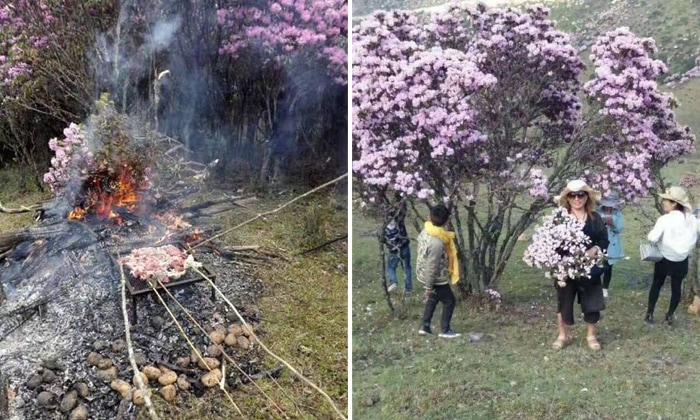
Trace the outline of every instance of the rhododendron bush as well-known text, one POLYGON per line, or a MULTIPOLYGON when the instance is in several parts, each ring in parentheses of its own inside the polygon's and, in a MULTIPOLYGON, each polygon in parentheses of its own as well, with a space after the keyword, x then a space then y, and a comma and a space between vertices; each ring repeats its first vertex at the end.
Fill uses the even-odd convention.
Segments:
POLYGON ((353 27, 353 169, 364 205, 384 206, 390 191, 431 203, 446 202, 452 210, 466 281, 460 283, 470 290, 482 290, 498 282, 518 238, 546 208, 553 206, 552 195, 559 193, 569 179, 583 178, 606 193, 615 190, 632 202, 665 185, 660 169, 673 160, 692 151, 694 136, 675 121, 673 96, 659 91, 655 79, 665 71, 665 65, 651 56, 656 51, 653 39, 640 39, 623 27, 600 37, 592 49, 593 77, 584 81, 585 67, 568 35, 556 29, 545 6, 500 10, 478 6, 452 6, 447 12, 433 14, 427 20, 412 12, 378 12, 353 27))
POLYGON ((217 11, 217 21, 225 29, 228 36, 221 45, 220 53, 237 57, 247 48, 259 46, 277 61, 289 59, 296 54, 303 54, 307 60, 317 60, 325 64, 328 74, 340 85, 347 85, 347 54, 346 43, 348 23, 348 6, 345 0, 254 0, 243 2, 231 2, 230 6, 217 11))
POLYGON ((154 154, 157 145, 153 139, 154 133, 148 130, 136 120, 124 114, 118 113, 107 95, 103 95, 96 103, 96 113, 91 115, 84 124, 71 123, 63 132, 63 137, 49 139, 48 144, 54 155, 51 160, 51 166, 43 176, 43 180, 49 187, 53 195, 64 197, 73 205, 89 187, 90 180, 96 179, 100 181, 121 179, 129 182, 136 191, 140 192, 148 187, 151 181, 151 172, 155 164, 154 154))
POLYGON ((30 173, 38 180, 49 157, 49 150, 45 146, 48 137, 59 132, 72 121, 80 121, 94 99, 95 84, 88 64, 89 57, 85 50, 92 44, 93 35, 109 25, 112 2, 108 0, 18 0, 0 2, 0 95, 2 102, 0 109, 0 152, 9 149, 13 160, 18 162, 23 179, 30 173))

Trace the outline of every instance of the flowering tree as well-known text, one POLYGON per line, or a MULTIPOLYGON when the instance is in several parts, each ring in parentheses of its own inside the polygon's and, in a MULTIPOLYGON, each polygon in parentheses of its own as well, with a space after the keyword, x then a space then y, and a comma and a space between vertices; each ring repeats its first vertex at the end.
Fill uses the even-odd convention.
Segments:
POLYGON ((292 152, 305 151, 306 156, 316 156, 316 163, 336 154, 333 150, 346 144, 347 133, 332 134, 332 127, 347 126, 347 107, 337 105, 347 101, 347 38, 348 9, 346 0, 250 0, 242 2, 224 2, 224 6, 217 13, 217 20, 223 31, 224 39, 219 50, 220 54, 242 62, 246 58, 253 57, 256 72, 272 72, 273 76, 264 77, 259 89, 266 116, 263 122, 267 132, 265 138, 267 145, 260 172, 261 181, 274 180, 284 161, 289 165, 292 152), (320 140, 311 138, 310 131, 326 131, 320 140))
POLYGON ((468 282, 459 282, 469 290, 482 290, 497 283, 519 237, 547 207, 554 206, 550 197, 561 190, 569 179, 584 177, 604 190, 618 189, 628 200, 635 200, 663 184, 659 169, 670 161, 692 150, 693 137, 674 121, 672 97, 658 92, 655 79, 665 67, 649 56, 655 49, 652 39, 638 39, 625 28, 602 36, 593 50, 595 77, 582 87, 584 65, 567 35, 555 29, 543 6, 528 7, 527 11, 491 9, 479 4, 476 8, 455 6, 445 13, 433 15, 428 23, 409 12, 377 12, 353 29, 353 101, 354 171, 360 182, 364 203, 375 207, 385 203, 388 190, 396 190, 408 198, 447 203, 453 212, 463 268, 468 282))
POLYGON ((343 0, 263 0, 256 0, 245 2, 234 2, 229 6, 218 10, 217 19, 228 35, 221 46, 220 53, 238 57, 245 49, 258 46, 276 62, 287 60, 298 54, 323 62, 327 68, 327 72, 340 85, 347 85, 347 53, 345 40, 347 32, 348 13, 347 2, 343 0))
POLYGON ((0 100, 0 143, 12 150, 15 158, 21 163, 22 174, 26 175, 26 169, 32 168, 38 185, 41 181, 37 178, 44 170, 40 167, 44 160, 48 160, 48 150, 45 146, 47 133, 58 132, 72 121, 80 120, 90 107, 94 98, 94 81, 91 76, 86 51, 93 38, 93 34, 110 23, 111 1, 103 0, 80 1, 76 0, 18 0, 0 4, 0 100))

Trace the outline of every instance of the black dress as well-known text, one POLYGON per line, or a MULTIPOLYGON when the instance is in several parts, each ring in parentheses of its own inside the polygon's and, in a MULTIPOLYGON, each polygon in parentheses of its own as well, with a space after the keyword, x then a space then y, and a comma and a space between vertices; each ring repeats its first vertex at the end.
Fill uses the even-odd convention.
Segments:
MULTIPOLYGON (((603 295, 601 278, 602 270, 594 266, 590 277, 583 277, 568 281, 565 287, 557 287, 558 305, 558 311, 567 325, 574 324, 573 309, 574 299, 578 298, 586 322, 591 323, 597 322, 599 318, 599 312, 605 308, 605 301, 603 295)), ((586 245, 586 250, 598 245, 602 252, 606 250, 609 244, 607 229, 600 215, 594 211, 586 221, 583 230, 590 240, 586 245)))

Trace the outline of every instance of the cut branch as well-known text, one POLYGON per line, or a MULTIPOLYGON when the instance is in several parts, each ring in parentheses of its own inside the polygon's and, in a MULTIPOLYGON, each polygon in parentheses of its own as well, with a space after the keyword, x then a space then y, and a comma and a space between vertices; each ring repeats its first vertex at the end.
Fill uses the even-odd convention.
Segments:
POLYGON ((348 235, 346 234, 341 236, 325 242, 322 244, 307 250, 301 252, 296 255, 302 255, 310 253, 321 249, 336 242, 347 239, 348 235))
POLYGON ((196 248, 217 238, 225 235, 243 226, 268 215, 273 214, 301 199, 329 186, 333 185, 341 181, 342 179, 347 178, 347 173, 346 173, 333 180, 319 186, 287 202, 273 210, 268 212, 262 213, 231 228, 223 232, 201 242, 193 246, 192 248, 196 248))
POLYGON ((5 213, 11 214, 31 212, 41 209, 41 205, 37 204, 27 207, 28 206, 23 206, 19 208, 8 208, 3 205, 1 201, 0 204, 0 212, 5 213))

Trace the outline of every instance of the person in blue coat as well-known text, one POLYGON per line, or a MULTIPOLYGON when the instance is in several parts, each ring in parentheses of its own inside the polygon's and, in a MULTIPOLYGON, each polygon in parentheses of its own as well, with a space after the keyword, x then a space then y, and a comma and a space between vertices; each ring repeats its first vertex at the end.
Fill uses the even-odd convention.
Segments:
POLYGON ((608 231, 609 245, 607 251, 607 258, 604 264, 603 275, 603 294, 606 299, 608 296, 608 290, 611 280, 613 267, 618 261, 624 257, 621 235, 624 227, 624 219, 620 207, 622 202, 616 194, 612 193, 607 197, 603 198, 600 203, 597 211, 600 213, 608 231))

